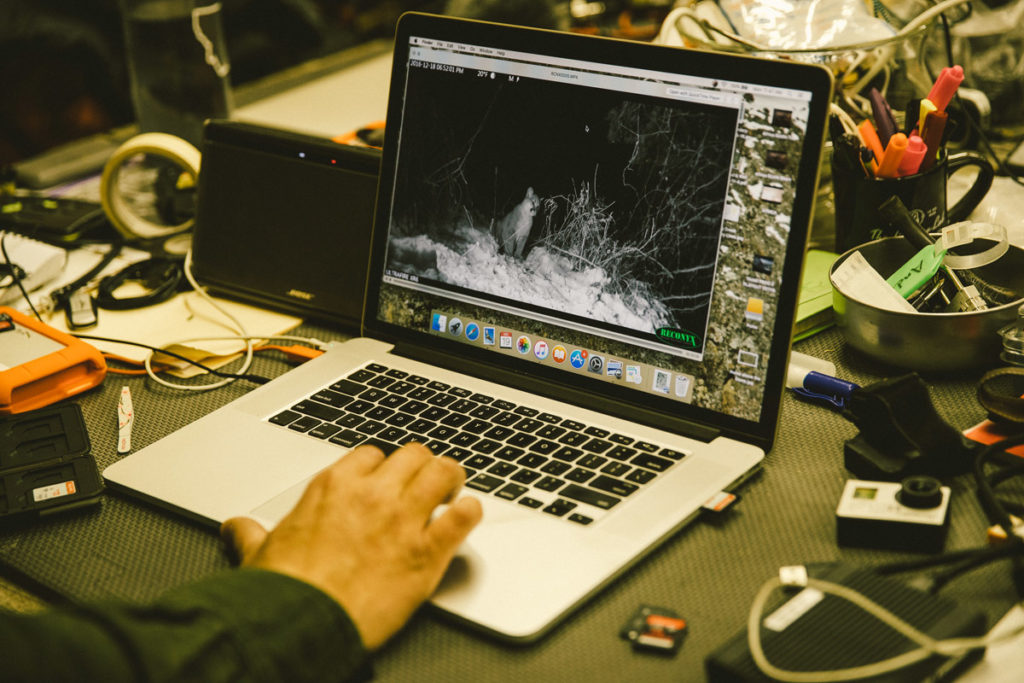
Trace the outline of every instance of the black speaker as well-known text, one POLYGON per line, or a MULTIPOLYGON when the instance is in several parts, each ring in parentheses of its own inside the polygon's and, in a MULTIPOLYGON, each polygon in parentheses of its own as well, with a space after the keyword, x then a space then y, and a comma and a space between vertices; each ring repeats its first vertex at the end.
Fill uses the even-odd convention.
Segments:
POLYGON ((193 241, 193 274, 214 293, 357 330, 361 319, 380 160, 379 150, 338 144, 326 139, 241 122, 213 120, 205 124, 193 241))

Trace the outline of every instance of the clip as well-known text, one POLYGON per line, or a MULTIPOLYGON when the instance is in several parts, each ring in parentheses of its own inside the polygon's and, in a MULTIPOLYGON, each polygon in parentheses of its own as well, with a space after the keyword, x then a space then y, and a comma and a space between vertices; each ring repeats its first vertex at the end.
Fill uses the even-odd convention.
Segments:
POLYGON ((826 404, 841 410, 846 408, 848 402, 854 390, 860 388, 857 384, 815 371, 811 371, 804 377, 802 387, 794 387, 793 391, 802 397, 813 401, 826 404))

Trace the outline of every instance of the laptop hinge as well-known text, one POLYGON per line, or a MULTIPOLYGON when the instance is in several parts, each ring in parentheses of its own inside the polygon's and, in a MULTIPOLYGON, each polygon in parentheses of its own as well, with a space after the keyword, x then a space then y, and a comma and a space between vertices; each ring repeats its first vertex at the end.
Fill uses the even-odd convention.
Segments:
POLYGON ((449 355, 409 344, 396 344, 391 353, 502 384, 588 409, 593 410, 708 443, 722 433, 719 429, 650 410, 642 410, 588 392, 563 385, 554 385, 551 381, 473 361, 465 358, 459 358, 457 365, 449 355))

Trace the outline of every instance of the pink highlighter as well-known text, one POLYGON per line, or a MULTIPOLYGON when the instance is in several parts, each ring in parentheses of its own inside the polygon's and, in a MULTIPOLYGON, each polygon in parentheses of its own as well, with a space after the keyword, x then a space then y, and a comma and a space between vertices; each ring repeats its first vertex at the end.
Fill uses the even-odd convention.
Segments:
POLYGON ((944 111, 948 105, 956 91, 964 79, 964 73, 963 69, 959 64, 952 67, 946 67, 942 69, 928 95, 928 99, 935 105, 937 111, 944 111))
POLYGON ((898 175, 901 176, 911 175, 918 172, 919 168, 927 150, 927 146, 919 135, 913 134, 909 136, 906 149, 901 159, 898 169, 898 175))

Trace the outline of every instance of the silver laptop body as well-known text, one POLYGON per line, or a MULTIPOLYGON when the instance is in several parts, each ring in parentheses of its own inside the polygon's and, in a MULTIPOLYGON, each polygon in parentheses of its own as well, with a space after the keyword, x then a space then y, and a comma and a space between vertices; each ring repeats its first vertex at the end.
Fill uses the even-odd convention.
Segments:
POLYGON ((111 486, 211 524, 244 513, 272 526, 292 507, 310 478, 361 441, 386 448, 415 438, 459 459, 467 469, 466 494, 480 498, 485 519, 464 545, 431 602, 452 615, 505 640, 532 641, 695 517, 709 498, 742 482, 759 467, 774 438, 831 87, 829 73, 815 67, 409 13, 399 21, 363 328, 364 333, 105 469, 111 486))

